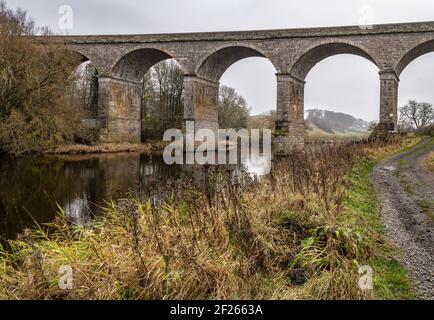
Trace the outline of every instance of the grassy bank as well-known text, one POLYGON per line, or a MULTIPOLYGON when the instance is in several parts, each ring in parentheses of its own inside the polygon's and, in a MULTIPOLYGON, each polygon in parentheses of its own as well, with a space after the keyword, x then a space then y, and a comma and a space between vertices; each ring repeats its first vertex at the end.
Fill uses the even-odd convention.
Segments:
POLYGON ((41 153, 50 155, 53 154, 66 155, 87 154, 115 153, 128 152, 151 152, 151 146, 144 144, 118 143, 120 144, 110 143, 109 144, 89 145, 76 144, 60 146, 55 148, 45 150, 41 153))
POLYGON ((48 149, 41 152, 44 154, 73 155, 82 154, 93 154, 114 153, 133 152, 150 153, 154 151, 159 151, 163 150, 167 143, 160 141, 151 141, 146 143, 105 143, 93 145, 86 145, 78 144, 66 145, 48 149))
POLYGON ((415 140, 394 140, 387 144, 381 142, 327 146, 304 152, 294 152, 287 158, 274 162, 271 174, 259 180, 249 179, 240 180, 215 168, 204 167, 201 181, 184 180, 159 186, 147 195, 139 195, 108 205, 105 216, 97 220, 89 226, 79 227, 71 225, 61 214, 54 223, 24 233, 19 240, 10 242, 10 248, 0 252, 0 298, 67 299, 350 299, 410 297, 406 276, 390 253, 378 215, 377 201, 367 178, 373 165, 383 157, 409 147, 415 140), (370 265, 375 271, 375 292, 360 290, 358 269, 362 265, 370 265), (59 290, 58 285, 58 269, 64 265, 71 265, 74 275, 73 290, 59 290))
MULTIPOLYGON (((389 155, 389 151, 384 152, 380 151, 372 154, 366 157, 355 166, 351 174, 351 189, 346 200, 346 206, 352 210, 355 218, 366 220, 361 224, 373 228, 367 233, 373 252, 367 263, 374 270, 374 296, 379 299, 413 299, 414 297, 411 291, 409 282, 406 271, 398 262, 396 258, 399 253, 396 250, 387 240, 385 236, 385 231, 378 214, 379 210, 379 203, 374 189, 369 181, 369 177, 374 167, 380 160, 389 155)), ((416 139, 411 142, 411 145, 418 143, 420 139, 416 139)), ((368 230, 362 230, 363 233, 368 230)), ((407 148, 404 147, 401 151, 407 148)))

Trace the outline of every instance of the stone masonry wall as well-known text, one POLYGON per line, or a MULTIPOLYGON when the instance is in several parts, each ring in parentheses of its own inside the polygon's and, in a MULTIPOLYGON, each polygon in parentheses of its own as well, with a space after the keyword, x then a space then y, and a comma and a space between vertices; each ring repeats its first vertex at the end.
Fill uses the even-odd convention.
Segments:
POLYGON ((184 121, 194 121, 195 126, 195 130, 204 129, 209 129, 214 132, 216 137, 219 129, 218 118, 218 107, 219 83, 203 79, 199 77, 185 77, 184 82, 184 121))
POLYGON ((141 84, 134 83, 112 78, 99 77, 99 100, 100 138, 100 142, 127 142, 136 143, 140 142, 141 129, 140 125, 141 89, 141 84))
POLYGON ((399 80, 395 73, 396 72, 381 72, 380 75, 380 127, 379 129, 384 132, 389 131, 395 131, 397 127, 398 115, 398 88, 399 80))

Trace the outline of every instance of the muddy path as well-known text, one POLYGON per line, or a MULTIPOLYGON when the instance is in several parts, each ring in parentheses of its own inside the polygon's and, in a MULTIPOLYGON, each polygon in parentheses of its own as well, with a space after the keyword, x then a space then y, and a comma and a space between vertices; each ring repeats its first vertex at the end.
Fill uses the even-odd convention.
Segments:
POLYGON ((383 161, 375 167, 370 179, 376 190, 379 200, 382 221, 386 228, 387 236, 400 250, 401 254, 399 258, 403 266, 407 269, 412 285, 418 298, 423 299, 434 299, 434 173, 428 170, 425 161, 430 152, 434 151, 434 139, 425 138, 421 143, 407 151, 389 158, 383 161))

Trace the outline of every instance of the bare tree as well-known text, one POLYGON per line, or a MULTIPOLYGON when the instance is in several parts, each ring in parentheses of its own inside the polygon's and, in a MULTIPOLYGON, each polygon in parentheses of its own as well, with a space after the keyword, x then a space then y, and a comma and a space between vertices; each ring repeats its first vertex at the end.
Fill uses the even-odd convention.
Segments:
POLYGON ((235 91, 235 89, 227 86, 223 86, 220 88, 219 99, 219 108, 218 112, 219 122, 219 126, 222 128, 235 128, 233 129, 247 128, 250 109, 248 108, 246 100, 235 91))
POLYGON ((97 118, 98 92, 98 74, 96 68, 88 61, 79 66, 75 72, 74 72, 72 84, 67 93, 67 97, 69 98, 69 103, 70 103, 85 111, 85 117, 92 118, 97 118))
POLYGON ((183 90, 183 76, 182 71, 178 64, 173 60, 168 60, 160 63, 151 68, 143 78, 142 97, 142 140, 156 138, 160 138, 165 130, 171 128, 182 128, 183 108, 182 94, 183 90))
POLYGON ((434 119, 434 110, 432 104, 424 102, 423 103, 419 103, 413 100, 409 100, 408 104, 400 108, 400 127, 411 127, 417 129, 425 127, 433 123, 434 119))
MULTIPOLYGON (((182 94, 183 92, 183 76, 182 71, 179 66, 173 59, 169 61, 164 61, 156 65, 147 73, 143 79, 142 96, 142 140, 160 138, 165 130, 171 128, 182 128, 183 108, 182 94)), ((237 129, 247 127, 249 112, 245 99, 236 93, 233 88, 222 86, 219 95, 219 123, 222 128, 233 128, 237 129)))
POLYGON ((182 120, 182 102, 183 80, 183 74, 178 64, 173 60, 169 60, 156 65, 153 69, 154 77, 155 78, 159 94, 160 114, 160 118, 162 125, 162 130, 175 127, 179 127, 182 120))

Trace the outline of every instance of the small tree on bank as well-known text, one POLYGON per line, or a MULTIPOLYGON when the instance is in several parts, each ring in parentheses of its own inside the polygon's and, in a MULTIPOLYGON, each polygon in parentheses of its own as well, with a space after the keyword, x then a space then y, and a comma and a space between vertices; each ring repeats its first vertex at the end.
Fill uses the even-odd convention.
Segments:
POLYGON ((399 125, 401 129, 407 130, 420 129, 428 126, 434 124, 434 109, 432 104, 424 102, 420 103, 413 100, 409 100, 408 104, 400 108, 400 118, 399 125))
POLYGON ((250 110, 247 105, 247 101, 234 90, 236 89, 226 86, 221 86, 219 94, 218 118, 220 128, 227 129, 234 129, 247 128, 250 110))

